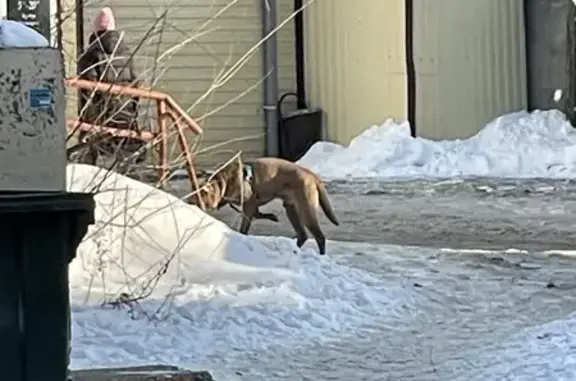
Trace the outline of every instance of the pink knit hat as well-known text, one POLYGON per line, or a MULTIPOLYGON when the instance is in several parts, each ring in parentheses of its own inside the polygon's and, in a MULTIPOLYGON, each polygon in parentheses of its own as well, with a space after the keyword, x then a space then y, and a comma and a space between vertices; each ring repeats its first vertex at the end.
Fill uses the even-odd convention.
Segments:
POLYGON ((115 30, 116 28, 114 15, 110 7, 103 7, 95 17, 92 24, 93 26, 94 32, 104 31, 111 30, 115 30))

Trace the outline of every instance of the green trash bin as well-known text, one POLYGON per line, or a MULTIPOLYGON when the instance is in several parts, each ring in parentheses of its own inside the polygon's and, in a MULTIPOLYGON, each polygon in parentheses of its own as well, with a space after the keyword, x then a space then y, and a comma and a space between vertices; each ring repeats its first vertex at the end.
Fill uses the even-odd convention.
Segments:
POLYGON ((12 193, 0 192, 0 249, 0 379, 14 381, 64 381, 67 377, 70 305, 69 300, 68 265, 75 256, 78 245, 86 233, 88 226, 94 222, 94 200, 92 194, 72 193, 12 193))

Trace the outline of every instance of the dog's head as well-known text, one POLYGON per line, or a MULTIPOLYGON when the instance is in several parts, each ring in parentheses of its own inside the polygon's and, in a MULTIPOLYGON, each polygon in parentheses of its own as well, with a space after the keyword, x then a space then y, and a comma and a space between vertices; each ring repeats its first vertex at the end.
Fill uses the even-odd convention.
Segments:
POLYGON ((223 199, 228 202, 238 205, 241 205, 248 199, 252 196, 252 188, 250 182, 245 179, 240 180, 242 181, 236 181, 229 183, 226 189, 223 193, 223 199))
MULTIPOLYGON (((207 172, 198 178, 199 184, 199 195, 207 209, 216 209, 227 202, 230 202, 239 205, 241 204, 252 195, 252 189, 249 182, 245 178, 245 174, 239 161, 235 161, 219 168, 211 174, 207 172)), ((191 202, 196 203, 197 201, 196 197, 193 197, 191 202)))
POLYGON ((216 209, 221 202, 223 195, 225 191, 226 184, 218 180, 220 179, 214 178, 210 179, 209 176, 198 178, 198 186, 199 188, 197 196, 191 196, 191 204, 198 204, 198 198, 200 198, 207 209, 216 209))

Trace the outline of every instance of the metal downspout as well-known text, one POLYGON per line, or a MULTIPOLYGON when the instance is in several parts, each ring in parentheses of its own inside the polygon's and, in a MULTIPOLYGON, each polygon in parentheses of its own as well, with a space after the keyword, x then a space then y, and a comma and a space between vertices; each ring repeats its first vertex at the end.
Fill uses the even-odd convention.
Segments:
MULTIPOLYGON (((263 50, 263 70, 262 74, 264 78, 263 85, 263 105, 265 122, 266 140, 266 156, 278 157, 279 153, 278 111, 277 109, 279 81, 278 74, 277 49, 277 34, 275 33, 265 40, 262 48, 263 50)), ((261 0, 262 12, 262 38, 266 38, 267 35, 276 29, 277 25, 277 0, 261 0)))
POLYGON ((417 133, 416 106, 417 101, 416 92, 417 88, 416 81, 416 73, 414 57, 414 0, 405 0, 405 41, 407 82, 407 118, 409 122, 412 137, 416 137, 417 133))
POLYGON ((305 75, 304 24, 304 17, 303 10, 304 0, 294 0, 294 12, 297 13, 294 20, 295 55, 296 86, 297 100, 297 108, 300 109, 308 108, 306 96, 305 75))

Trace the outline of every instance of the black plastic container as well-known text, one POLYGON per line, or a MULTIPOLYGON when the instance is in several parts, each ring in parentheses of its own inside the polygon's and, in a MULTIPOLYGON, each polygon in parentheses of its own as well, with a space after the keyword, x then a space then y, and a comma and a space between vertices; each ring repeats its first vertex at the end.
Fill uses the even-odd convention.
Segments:
POLYGON ((3 380, 18 381, 37 381, 46 380, 63 381, 67 378, 70 312, 69 300, 68 265, 76 255, 76 249, 86 233, 88 226, 94 222, 94 202, 92 194, 68 193, 11 193, 0 193, 0 215, 3 222, 0 231, 2 250, 0 257, 0 344, 0 364, 3 380))
POLYGON ((322 139, 323 121, 323 110, 319 108, 303 108, 283 114, 282 109, 283 103, 287 97, 292 96, 297 97, 296 93, 286 93, 278 100, 279 128, 279 153, 281 158, 294 162, 300 159, 308 150, 312 145, 322 139))

